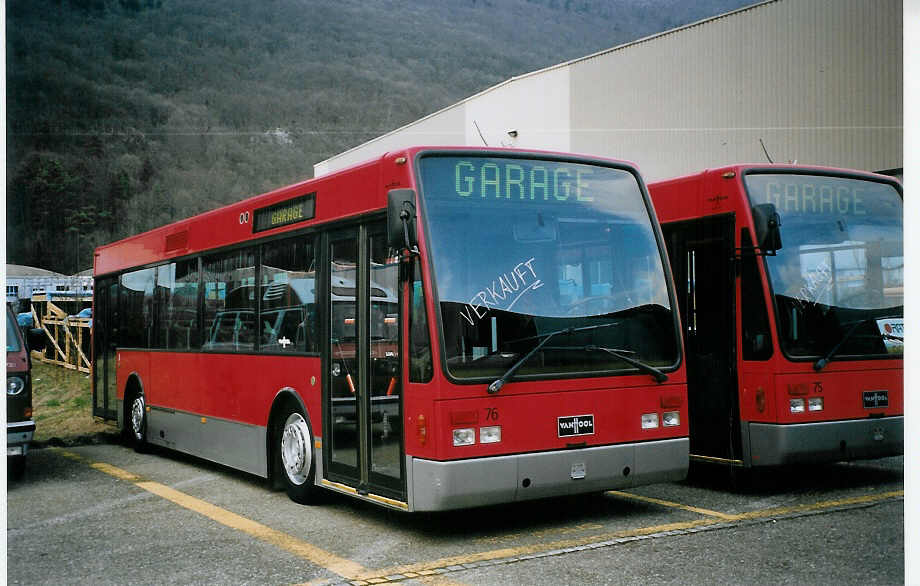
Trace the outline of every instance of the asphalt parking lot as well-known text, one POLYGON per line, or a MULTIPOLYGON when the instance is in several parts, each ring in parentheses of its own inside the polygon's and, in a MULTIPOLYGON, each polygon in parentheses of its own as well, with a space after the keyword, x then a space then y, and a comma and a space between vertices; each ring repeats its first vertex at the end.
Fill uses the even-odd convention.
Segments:
POLYGON ((298 506, 259 479, 169 451, 138 454, 119 444, 33 450, 24 479, 8 483, 7 577, 10 584, 112 583, 127 584, 194 583, 326 584, 424 583, 429 584, 762 584, 898 584, 904 582, 904 458, 894 458, 776 471, 755 479, 734 479, 722 468, 695 468, 687 481, 598 494, 436 514, 408 514, 381 509, 333 493, 318 506, 298 506))

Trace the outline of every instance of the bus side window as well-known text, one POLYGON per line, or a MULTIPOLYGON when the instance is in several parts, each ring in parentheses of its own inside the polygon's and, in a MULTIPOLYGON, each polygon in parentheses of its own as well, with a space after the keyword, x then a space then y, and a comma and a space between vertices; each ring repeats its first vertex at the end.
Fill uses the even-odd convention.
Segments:
POLYGON ((410 382, 427 382, 431 380, 433 373, 432 358, 423 284, 421 278, 421 271, 417 257, 413 271, 414 277, 410 287, 409 314, 409 343, 410 361, 409 378, 410 382))
POLYGON ((121 300, 121 322, 118 327, 122 333, 121 346, 131 348, 149 348, 154 330, 154 292, 156 268, 148 268, 122 274, 119 279, 119 296, 121 300))
MULTIPOLYGON (((741 264, 742 344, 742 354, 744 360, 768 360, 772 355, 772 344, 761 275, 758 269, 757 256, 753 254, 746 254, 742 252, 741 264)), ((748 251, 754 249, 750 233, 747 228, 743 228, 741 234, 741 251, 748 251)))
POLYGON ((237 338, 236 342, 241 350, 252 350, 255 339, 255 331, 254 333, 255 321, 254 312, 244 311, 237 312, 237 321, 236 325, 237 333, 237 338))
POLYGON ((205 349, 223 351, 250 351, 254 349, 255 335, 250 331, 253 326, 256 301, 254 290, 255 256, 254 249, 242 249, 205 258, 203 262, 203 279, 206 295, 204 314, 204 328, 211 333, 211 337, 204 346, 205 349), (227 340, 228 329, 233 332, 227 340))
POLYGON ((198 321, 198 285, 199 275, 198 258, 175 263, 174 287, 169 296, 168 308, 166 313, 168 322, 168 348, 182 350, 197 350, 200 345, 200 335, 198 321))
POLYGON ((262 245, 260 294, 261 298, 260 321, 260 351, 269 353, 280 352, 317 352, 317 317, 313 308, 315 304, 315 253, 312 237, 299 236, 262 245))

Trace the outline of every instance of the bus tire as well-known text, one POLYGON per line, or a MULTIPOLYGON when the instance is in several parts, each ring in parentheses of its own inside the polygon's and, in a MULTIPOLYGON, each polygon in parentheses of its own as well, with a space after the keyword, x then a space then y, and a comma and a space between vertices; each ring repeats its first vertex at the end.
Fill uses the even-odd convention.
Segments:
POLYGON ((301 504, 311 504, 317 501, 317 489, 315 485, 315 464, 313 456, 313 438, 310 426, 301 408, 297 406, 287 408, 279 419, 274 437, 276 443, 274 451, 276 470, 280 470, 280 476, 286 492, 290 499, 301 504))
POLYGON ((139 391, 135 391, 131 396, 130 404, 128 404, 127 419, 127 436, 130 444, 136 452, 143 453, 148 452, 148 445, 146 440, 147 424, 146 404, 143 392, 139 391))

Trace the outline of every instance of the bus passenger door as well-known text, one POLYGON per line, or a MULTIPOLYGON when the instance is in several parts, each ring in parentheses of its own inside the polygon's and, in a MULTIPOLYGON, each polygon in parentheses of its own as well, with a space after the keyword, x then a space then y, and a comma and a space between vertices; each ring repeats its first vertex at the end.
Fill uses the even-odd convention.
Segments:
POLYGON ((328 241, 329 274, 327 294, 328 336, 324 355, 327 378, 324 387, 324 459, 328 479, 354 488, 360 493, 369 493, 405 501, 400 358, 400 324, 398 263, 388 255, 385 223, 375 222, 330 234, 328 241))
POLYGON ((687 363, 689 414, 691 434, 690 453, 694 456, 739 464, 742 460, 738 400, 735 323, 734 216, 728 214, 687 221, 670 223, 662 226, 673 272, 682 321, 687 363))
POLYGON ((118 419, 116 392, 116 352, 118 324, 118 286, 116 278, 97 279, 94 290, 93 338, 94 342, 93 359, 93 416, 114 420, 118 419))

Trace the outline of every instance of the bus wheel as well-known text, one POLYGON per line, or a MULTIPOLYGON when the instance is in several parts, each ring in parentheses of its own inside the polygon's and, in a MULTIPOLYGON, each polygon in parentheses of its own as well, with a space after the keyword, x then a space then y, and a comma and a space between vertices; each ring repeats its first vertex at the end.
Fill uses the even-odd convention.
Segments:
POLYGON ((276 436, 279 440, 275 450, 287 494, 293 501, 303 504, 314 503, 316 490, 314 484, 315 468, 313 460, 313 439, 310 427, 299 408, 289 412, 285 419, 281 420, 279 432, 276 436))
POLYGON ((146 439, 147 421, 145 400, 142 392, 136 392, 133 396, 130 404, 129 417, 129 440, 136 452, 145 452, 147 447, 146 439))

